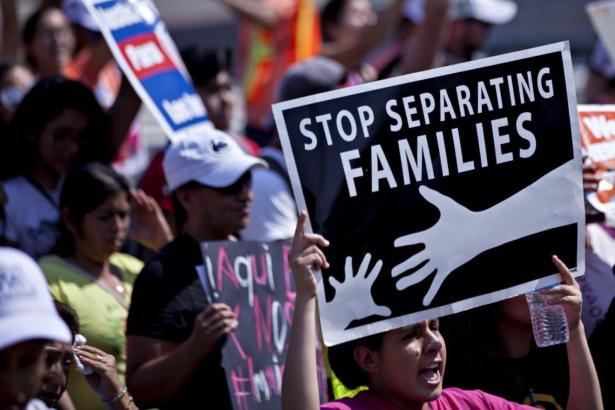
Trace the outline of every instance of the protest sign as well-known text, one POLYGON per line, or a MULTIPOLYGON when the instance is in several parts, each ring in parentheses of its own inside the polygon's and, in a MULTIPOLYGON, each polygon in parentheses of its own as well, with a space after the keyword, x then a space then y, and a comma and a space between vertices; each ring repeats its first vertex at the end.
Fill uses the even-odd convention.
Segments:
POLYGON ((311 231, 324 235, 332 244, 324 251, 331 265, 319 278, 318 300, 325 343, 331 345, 504 299, 560 281, 549 255, 558 254, 578 276, 584 269, 584 213, 581 180, 581 154, 575 96, 568 42, 556 44, 324 93, 277 104, 273 109, 298 206, 308 211, 311 231))
POLYGON ((587 156, 603 170, 610 169, 615 169, 615 105, 578 105, 578 111, 582 146, 585 151, 587 156))
POLYGON ((609 54, 611 61, 615 61, 615 1, 597 1, 586 4, 586 11, 594 28, 609 54))
MULTIPOLYGON (((197 269, 203 287, 211 300, 228 304, 234 312, 239 324, 223 348, 223 359, 222 364, 225 369, 230 394, 235 410, 281 409, 281 385, 294 307, 295 293, 294 283, 288 260, 291 244, 282 241, 265 243, 248 241, 230 242, 203 242, 202 247, 205 264, 201 269, 197 269)), ((326 376, 319 354, 319 388, 322 402, 326 401, 326 376)))
POLYGON ((615 211, 615 160, 615 105, 578 105, 578 111, 582 145, 585 155, 596 164, 603 177, 601 181, 597 192, 591 192, 587 194, 587 199, 592 206, 607 215, 607 223, 612 224, 613 215, 615 211))
POLYGON ((153 2, 149 0, 83 0, 86 7, 98 25, 115 59, 135 90, 169 138, 175 140, 185 133, 201 132, 203 128, 211 126, 204 105, 195 90, 175 46, 166 29, 153 2))

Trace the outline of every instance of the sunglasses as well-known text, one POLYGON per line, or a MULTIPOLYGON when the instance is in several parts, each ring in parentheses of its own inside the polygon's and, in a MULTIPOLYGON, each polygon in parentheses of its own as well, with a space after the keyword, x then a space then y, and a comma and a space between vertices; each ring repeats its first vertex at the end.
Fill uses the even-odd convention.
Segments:
POLYGON ((249 187, 251 184, 251 171, 247 171, 237 180, 232 184, 228 186, 224 187, 213 187, 207 186, 208 188, 217 191, 220 195, 227 196, 234 196, 239 194, 247 186, 249 187))

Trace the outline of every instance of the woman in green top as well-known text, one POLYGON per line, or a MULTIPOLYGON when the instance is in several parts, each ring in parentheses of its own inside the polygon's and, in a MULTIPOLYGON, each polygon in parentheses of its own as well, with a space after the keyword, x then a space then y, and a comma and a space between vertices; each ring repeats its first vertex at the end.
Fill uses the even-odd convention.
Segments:
MULTIPOLYGON (((80 317, 82 334, 86 337, 88 344, 115 356, 120 378, 123 382, 126 361, 125 338, 124 332, 133 282, 143 263, 129 255, 118 253, 129 232, 130 225, 131 205, 140 211, 137 218, 140 226, 151 226, 150 232, 158 232, 148 238, 156 248, 170 239, 170 231, 160 226, 162 214, 150 198, 141 193, 131 193, 127 181, 108 166, 96 162, 74 169, 67 174, 60 197, 60 206, 62 222, 60 237, 56 246, 56 254, 39 260, 45 274, 53 297, 72 306, 80 317)), ((77 409, 103 409, 107 408, 81 375, 72 373, 69 378, 68 392, 77 409)))

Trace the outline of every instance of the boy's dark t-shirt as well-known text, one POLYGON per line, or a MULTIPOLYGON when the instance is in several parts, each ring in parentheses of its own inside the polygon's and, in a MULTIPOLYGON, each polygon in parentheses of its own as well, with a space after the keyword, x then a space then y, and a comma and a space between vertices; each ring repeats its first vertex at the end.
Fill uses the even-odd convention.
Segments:
MULTIPOLYGON (((209 304, 194 267, 204 264, 199 243, 186 234, 182 234, 166 246, 147 263, 135 281, 127 323, 127 335, 142 336, 178 343, 184 342, 191 334, 195 317, 209 304)), ((218 350, 202 363, 198 370, 173 398, 166 402, 157 404, 161 410, 170 409, 205 408, 214 405, 216 409, 232 409, 224 371, 221 365, 221 352, 218 350)))

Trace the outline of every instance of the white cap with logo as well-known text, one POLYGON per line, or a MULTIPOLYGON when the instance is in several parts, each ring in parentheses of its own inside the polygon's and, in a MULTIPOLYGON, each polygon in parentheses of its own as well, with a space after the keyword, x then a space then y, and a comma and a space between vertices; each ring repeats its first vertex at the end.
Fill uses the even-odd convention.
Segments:
MULTIPOLYGON (((449 18, 450 20, 472 18, 489 24, 498 25, 508 23, 514 18, 517 12, 517 4, 510 0, 455 0, 450 10, 449 18)), ((404 13, 407 18, 416 23, 422 22, 425 17, 425 7, 424 0, 407 0, 404 9, 404 13)))
POLYGON ((71 332, 63 320, 59 316, 53 303, 44 276, 36 262, 23 252, 12 248, 0 247, 0 349, 28 340, 43 339, 70 343, 72 338, 71 332))
POLYGON ((514 18, 517 12, 517 4, 509 0, 456 0, 451 12, 451 17, 455 19, 473 18, 483 22, 496 25, 508 23, 514 18))
POLYGON ((233 138, 224 132, 212 128, 203 133, 189 135, 173 143, 167 150, 164 157, 163 164, 164 173, 167 180, 167 191, 173 191, 179 187, 191 181, 195 181, 207 186, 218 188, 230 186, 246 172, 254 166, 267 167, 266 163, 262 160, 244 152, 233 138))

